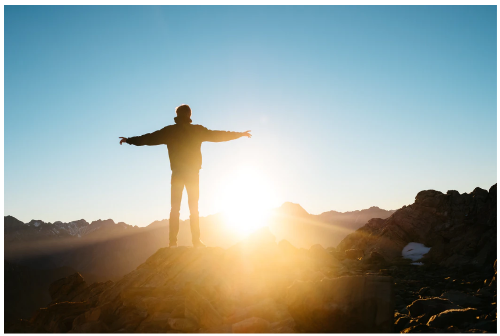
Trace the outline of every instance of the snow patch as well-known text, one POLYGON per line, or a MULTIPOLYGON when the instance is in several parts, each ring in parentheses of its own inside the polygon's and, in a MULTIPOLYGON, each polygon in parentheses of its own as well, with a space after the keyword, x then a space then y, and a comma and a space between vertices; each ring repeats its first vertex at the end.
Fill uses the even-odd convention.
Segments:
MULTIPOLYGON (((429 252, 431 248, 424 245, 420 243, 412 242, 411 242, 405 246, 402 251, 402 254, 403 258, 410 259, 415 262, 416 261, 420 260, 425 254, 429 252)), ((413 263, 411 264, 418 265, 422 265, 421 261, 420 263, 413 263)))
POLYGON ((36 227, 40 226, 41 224, 41 223, 36 221, 36 223, 35 221, 33 225, 36 227))

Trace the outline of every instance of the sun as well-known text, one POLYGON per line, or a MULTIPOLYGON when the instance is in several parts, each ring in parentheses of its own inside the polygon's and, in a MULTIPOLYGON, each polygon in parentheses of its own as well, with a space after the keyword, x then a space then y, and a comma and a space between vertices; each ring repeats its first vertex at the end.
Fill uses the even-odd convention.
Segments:
POLYGON ((245 236, 263 226, 267 226, 270 210, 277 206, 276 199, 272 186, 269 181, 263 173, 254 167, 241 167, 231 174, 224 176, 224 181, 218 193, 217 202, 225 217, 225 221, 229 228, 237 235, 245 236))

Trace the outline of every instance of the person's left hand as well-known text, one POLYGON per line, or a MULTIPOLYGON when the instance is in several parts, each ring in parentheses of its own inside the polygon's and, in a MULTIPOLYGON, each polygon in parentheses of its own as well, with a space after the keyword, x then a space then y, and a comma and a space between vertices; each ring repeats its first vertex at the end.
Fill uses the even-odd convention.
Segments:
POLYGON ((121 144, 125 142, 126 144, 127 138, 126 137, 118 137, 122 140, 120 140, 120 145, 123 145, 121 144))
POLYGON ((246 137, 250 138, 253 136, 250 134, 251 130, 247 130, 249 131, 242 132, 242 136, 248 136, 246 137))

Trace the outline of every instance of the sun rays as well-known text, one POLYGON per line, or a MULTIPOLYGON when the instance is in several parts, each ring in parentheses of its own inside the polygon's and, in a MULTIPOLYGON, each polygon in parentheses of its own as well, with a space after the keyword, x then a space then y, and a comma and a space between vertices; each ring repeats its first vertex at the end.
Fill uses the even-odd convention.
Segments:
POLYGON ((271 208, 276 207, 279 203, 276 199, 271 183, 262 172, 253 167, 241 167, 232 174, 225 177, 223 184, 216 194, 218 206, 223 211, 228 227, 238 235, 245 236, 263 226, 267 225, 271 208))

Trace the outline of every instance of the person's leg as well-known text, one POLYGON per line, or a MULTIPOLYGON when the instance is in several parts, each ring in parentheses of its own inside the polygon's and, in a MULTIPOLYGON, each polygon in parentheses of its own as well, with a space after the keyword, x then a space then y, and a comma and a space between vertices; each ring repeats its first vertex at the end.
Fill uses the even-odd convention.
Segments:
POLYGON ((199 216, 198 208, 199 194, 199 172, 197 171, 195 172, 190 172, 186 177, 186 188, 188 195, 188 201, 190 212, 190 223, 192 238, 193 245, 197 246, 201 243, 200 239, 199 216))
POLYGON ((176 172, 172 171, 171 180, 171 209, 169 223, 169 239, 170 245, 176 245, 177 241, 177 237, 179 229, 179 222, 180 210, 183 188, 184 190, 184 179, 182 175, 176 172))

